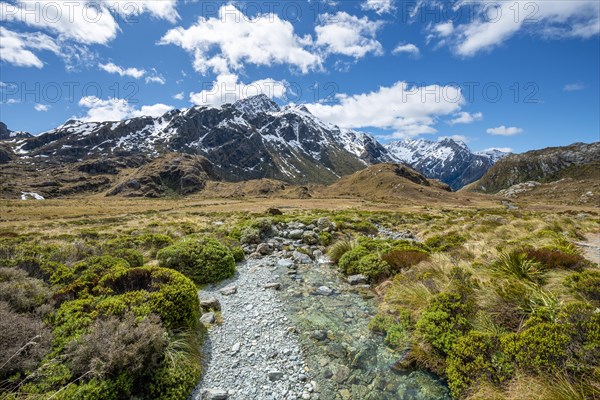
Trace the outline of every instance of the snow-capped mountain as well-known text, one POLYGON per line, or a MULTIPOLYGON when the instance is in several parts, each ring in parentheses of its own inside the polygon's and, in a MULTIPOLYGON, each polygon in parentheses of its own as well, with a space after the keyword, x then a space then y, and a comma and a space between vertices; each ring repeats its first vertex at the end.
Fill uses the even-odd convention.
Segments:
POLYGON ((87 122, 71 120, 55 129, 34 137, 19 141, 13 148, 15 153, 24 159, 53 160, 63 163, 72 163, 89 159, 141 155, 151 158, 174 152, 204 156, 212 163, 216 174, 225 180, 234 181, 263 178, 272 178, 297 183, 329 183, 340 177, 357 171, 372 163, 391 161, 385 148, 369 135, 359 132, 341 129, 318 119, 303 106, 291 106, 281 107, 263 94, 219 107, 199 106, 182 110, 172 110, 157 118, 147 116, 112 122, 87 122))
POLYGON ((496 149, 477 153, 473 153, 465 143, 447 138, 440 141, 433 141, 421 139, 413 140, 404 140, 390 143, 385 146, 389 154, 395 161, 405 163, 429 178, 438 179, 448 184, 455 190, 481 178, 494 163, 508 154, 496 149))

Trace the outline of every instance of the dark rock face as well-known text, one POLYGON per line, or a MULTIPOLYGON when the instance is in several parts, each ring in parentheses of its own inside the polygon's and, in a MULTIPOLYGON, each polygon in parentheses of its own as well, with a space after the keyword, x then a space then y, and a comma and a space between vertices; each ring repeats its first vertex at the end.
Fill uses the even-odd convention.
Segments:
POLYGON ((211 163, 204 157, 185 154, 171 153, 155 159, 142 167, 131 177, 116 185, 106 193, 110 196, 121 195, 128 197, 159 197, 165 194, 172 193, 180 195, 186 195, 203 190, 207 180, 214 180, 215 178, 211 163))
POLYGON ((228 181, 239 181, 252 179, 269 178, 296 183, 330 183, 342 176, 357 171, 374 162, 388 161, 387 152, 383 146, 366 134, 344 130, 319 120, 302 107, 280 107, 265 96, 257 96, 217 108, 211 107, 195 107, 185 110, 173 110, 158 118, 142 117, 116 122, 85 122, 72 120, 53 130, 25 140, 15 147, 19 153, 33 158, 38 157, 50 158, 61 163, 71 163, 90 160, 98 160, 80 168, 90 168, 85 172, 114 174, 116 169, 101 160, 108 158, 121 158, 135 155, 153 158, 172 152, 203 156, 212 163, 216 175, 228 181))
POLYGON ((499 159, 507 154, 499 151, 495 151, 487 153, 474 153, 463 143, 448 138, 438 142, 419 139, 421 140, 407 140, 390 143, 386 147, 392 157, 398 161, 405 163, 429 178, 437 179, 449 185, 454 191, 481 178, 492 166, 499 159))
POLYGON ((507 189, 516 184, 530 181, 549 182, 563 178, 586 179, 594 179, 593 176, 581 176, 580 167, 597 164, 600 158, 600 142, 595 142, 591 144, 577 143, 568 146, 547 148, 509 156, 504 158, 494 165, 479 181, 473 189, 495 194, 502 189, 507 189))

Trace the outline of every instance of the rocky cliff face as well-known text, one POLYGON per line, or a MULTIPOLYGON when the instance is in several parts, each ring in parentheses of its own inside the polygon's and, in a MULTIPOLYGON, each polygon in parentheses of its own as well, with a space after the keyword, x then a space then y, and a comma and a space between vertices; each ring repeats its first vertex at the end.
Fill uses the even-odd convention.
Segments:
MULTIPOLYGON (((582 168, 589 171, 585 166, 597 164, 600 157, 600 141, 591 144, 577 143, 568 146, 547 148, 514 155, 507 156, 494 165, 478 182, 472 185, 472 189, 490 193, 496 193, 501 190, 510 188, 511 186, 531 181, 542 182, 550 182, 560 179, 570 178, 578 180, 585 179, 593 179, 593 175, 586 177, 581 174, 582 168)), ((596 179, 600 178, 597 174, 596 179)))

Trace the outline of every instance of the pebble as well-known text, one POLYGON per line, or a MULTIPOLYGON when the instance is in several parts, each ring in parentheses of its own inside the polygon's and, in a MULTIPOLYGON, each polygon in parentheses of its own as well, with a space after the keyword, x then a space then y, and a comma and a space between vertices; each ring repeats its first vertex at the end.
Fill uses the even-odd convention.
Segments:
POLYGON ((223 296, 227 296, 232 295, 237 293, 237 287, 233 286, 229 286, 231 287, 227 287, 220 290, 220 292, 223 296))
POLYGON ((215 316, 214 312, 210 312, 203 314, 200 318, 200 322, 204 324, 205 325, 209 325, 214 323, 215 321, 215 316))

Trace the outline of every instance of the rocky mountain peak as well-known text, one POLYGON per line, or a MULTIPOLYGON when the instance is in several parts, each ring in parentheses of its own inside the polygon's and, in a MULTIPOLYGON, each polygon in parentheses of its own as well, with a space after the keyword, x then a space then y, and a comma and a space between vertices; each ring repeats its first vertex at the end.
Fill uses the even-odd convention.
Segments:
POLYGON ((276 112, 280 111, 280 106, 265 94, 260 94, 258 95, 239 100, 237 102, 233 103, 233 107, 238 110, 244 114, 251 116, 255 116, 260 113, 276 112))

